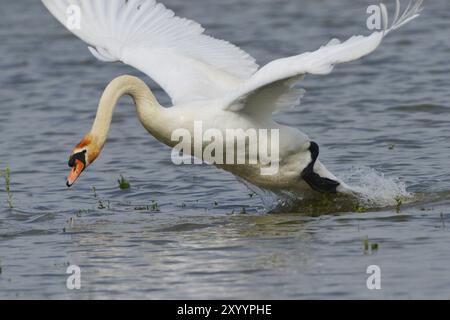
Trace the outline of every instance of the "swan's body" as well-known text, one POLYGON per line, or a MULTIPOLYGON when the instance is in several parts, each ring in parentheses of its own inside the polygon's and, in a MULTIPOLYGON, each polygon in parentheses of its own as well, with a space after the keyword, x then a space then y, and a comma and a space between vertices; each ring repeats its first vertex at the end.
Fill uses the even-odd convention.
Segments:
POLYGON ((170 138, 175 129, 184 128, 193 133, 194 121, 201 121, 205 129, 212 128, 224 132, 228 129, 278 129, 280 137, 279 154, 279 171, 274 175, 261 175, 261 164, 216 165, 256 185, 270 189, 286 189, 300 191, 313 189, 326 192, 351 192, 350 188, 332 174, 317 160, 318 148, 305 134, 293 128, 281 125, 272 120, 273 113, 298 104, 303 92, 293 87, 306 74, 327 74, 331 72, 335 64, 356 60, 374 51, 379 45, 386 34, 416 17, 420 10, 421 0, 410 6, 400 18, 398 9, 391 27, 387 28, 387 13, 383 10, 383 17, 386 24, 383 31, 377 31, 366 37, 356 36, 342 43, 335 39, 316 51, 274 61, 260 69, 252 57, 230 43, 203 35, 203 28, 195 22, 174 16, 173 12, 151 0, 42 0, 51 13, 62 23, 66 22, 68 12, 75 6, 79 8, 81 20, 80 28, 71 30, 76 35, 89 44, 91 52, 101 61, 121 61, 142 71, 155 80, 171 96, 173 107, 167 108, 160 106, 148 87, 139 79, 129 76, 118 77, 109 84, 101 98, 96 118, 91 131, 74 149, 69 164, 74 168, 68 180, 69 187, 84 169, 98 156, 106 140, 111 122, 113 110, 121 96, 130 95, 134 100, 138 116, 142 124, 155 138, 173 148, 178 143, 170 138))
MULTIPOLYGON (((138 78, 130 76, 122 76, 113 80, 106 88, 100 100, 98 111, 91 131, 75 149, 73 153, 77 153, 89 146, 89 154, 98 155, 106 141, 112 119, 114 108, 122 95, 128 95, 132 97, 135 103, 138 117, 146 130, 161 142, 171 147, 175 147, 177 143, 171 139, 172 132, 179 128, 186 128, 194 137, 193 118, 222 132, 228 129, 241 129, 245 130, 261 126, 261 123, 248 116, 244 116, 238 113, 221 110, 213 113, 201 112, 210 106, 207 102, 190 105, 182 105, 166 108, 160 106, 146 84, 138 78)), ((291 127, 282 126, 273 121, 263 125, 266 129, 279 129, 280 135, 280 156, 281 161, 278 175, 261 175, 259 165, 222 165, 218 166, 256 185, 270 189, 289 189, 303 191, 308 189, 307 185, 299 181, 299 173, 305 168, 301 165, 312 160, 307 152, 309 145, 309 140, 303 133, 291 127), (298 161, 306 157, 310 158, 298 161)), ((325 170, 319 161, 316 169, 325 170)), ((332 174, 325 171, 322 173, 332 178, 332 174)), ((92 163, 96 158, 88 158, 87 162, 92 163)))

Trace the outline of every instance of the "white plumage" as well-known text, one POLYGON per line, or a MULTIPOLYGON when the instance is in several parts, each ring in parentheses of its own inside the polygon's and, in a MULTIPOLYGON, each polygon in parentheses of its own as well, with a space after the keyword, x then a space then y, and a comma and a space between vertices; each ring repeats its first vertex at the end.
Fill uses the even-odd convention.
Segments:
MULTIPOLYGON (((281 126, 272 120, 272 114, 298 103, 304 91, 294 87, 307 73, 321 75, 330 73, 336 64, 352 61, 367 55, 376 49, 387 34, 417 17, 421 9, 422 0, 410 1, 404 13, 400 15, 400 2, 397 0, 397 8, 390 27, 386 7, 381 4, 381 11, 384 28, 367 36, 354 36, 343 42, 334 39, 315 51, 273 61, 260 69, 252 57, 236 46, 223 40, 218 40, 204 34, 204 29, 196 22, 178 17, 170 10, 152 0, 42 0, 45 6, 61 23, 66 24, 68 6, 75 5, 81 9, 81 28, 71 30, 74 34, 87 43, 93 55, 101 61, 121 61, 145 73, 160 85, 171 98, 174 106, 167 111, 178 125, 191 126, 191 122, 198 120, 205 122, 205 127, 215 127, 222 131, 229 128, 279 128, 282 142, 280 146, 280 175, 269 178, 256 177, 254 170, 242 168, 232 172, 253 183, 266 186, 285 185, 289 186, 298 183, 299 175, 312 160, 308 150, 310 145, 308 137, 299 131, 289 127, 281 126)), ((337 180, 318 160, 313 169, 322 177, 337 180)), ((341 182, 341 191, 345 185, 341 182)))
POLYGON ((68 19, 66 12, 70 5, 77 5, 81 10, 81 29, 72 29, 71 31, 90 46, 90 50, 97 59, 104 61, 121 61, 138 69, 150 76, 171 96, 174 105, 202 98, 211 98, 216 94, 222 94, 239 80, 249 78, 258 68, 254 59, 237 47, 225 41, 215 39, 204 34, 204 29, 196 22, 175 16, 173 12, 152 0, 42 0, 49 11, 62 23, 66 25, 68 19))

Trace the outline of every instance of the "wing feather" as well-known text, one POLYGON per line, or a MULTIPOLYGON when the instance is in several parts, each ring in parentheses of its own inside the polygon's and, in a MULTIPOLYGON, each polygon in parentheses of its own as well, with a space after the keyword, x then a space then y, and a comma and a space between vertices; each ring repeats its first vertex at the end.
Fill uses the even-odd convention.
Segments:
POLYGON ((152 78, 169 94, 174 104, 188 102, 198 99, 210 99, 217 98, 251 76, 259 68, 253 58, 242 50, 230 43, 205 35, 201 25, 191 20, 175 16, 174 12, 153 0, 42 0, 45 6, 61 23, 67 26, 67 9, 73 4, 81 10, 81 28, 69 30, 89 45, 89 49, 96 58, 103 61, 121 61, 138 69, 152 78))
POLYGON ((251 114, 256 117, 269 118, 271 114, 299 101, 305 91, 296 91, 295 84, 302 79, 305 74, 314 74, 318 75, 329 74, 333 69, 335 65, 356 60, 373 52, 380 44, 383 38, 391 31, 396 29, 417 17, 422 9, 421 5, 424 0, 416 0, 414 5, 410 2, 404 13, 399 18, 399 8, 400 2, 398 1, 392 24, 388 29, 388 16, 386 6, 381 5, 384 30, 375 32, 368 36, 354 36, 342 43, 337 39, 333 39, 326 45, 313 52, 307 52, 296 56, 275 60, 263 67, 235 90, 229 92, 221 102, 224 110, 239 111, 251 114))

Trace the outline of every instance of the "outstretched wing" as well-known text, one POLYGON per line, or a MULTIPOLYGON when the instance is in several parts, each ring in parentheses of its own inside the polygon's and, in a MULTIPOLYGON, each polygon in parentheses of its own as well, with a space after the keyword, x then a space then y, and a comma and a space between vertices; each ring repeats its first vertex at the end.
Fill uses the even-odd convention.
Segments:
POLYGON ((320 75, 329 74, 336 64, 353 61, 367 55, 375 50, 380 44, 382 40, 389 32, 398 28, 418 16, 421 9, 422 0, 417 0, 413 5, 411 1, 401 17, 399 14, 400 2, 397 0, 397 8, 392 25, 388 29, 388 20, 386 7, 381 4, 384 27, 383 31, 375 32, 368 36, 354 36, 342 43, 336 39, 331 40, 328 44, 313 52, 307 52, 303 54, 273 61, 262 68, 239 87, 227 94, 221 104, 225 110, 236 111, 241 111, 256 117, 268 118, 274 113, 288 107, 297 105, 304 92, 294 87, 297 82, 307 73, 320 75))
POLYGON ((66 28, 70 17, 80 16, 80 28, 74 23, 69 30, 88 44, 93 55, 101 61, 121 61, 145 73, 158 83, 170 96, 174 104, 209 98, 217 98, 250 77, 259 68, 253 58, 233 44, 204 35, 204 29, 196 22, 175 16, 173 12, 152 0, 42 0, 45 6, 66 28))

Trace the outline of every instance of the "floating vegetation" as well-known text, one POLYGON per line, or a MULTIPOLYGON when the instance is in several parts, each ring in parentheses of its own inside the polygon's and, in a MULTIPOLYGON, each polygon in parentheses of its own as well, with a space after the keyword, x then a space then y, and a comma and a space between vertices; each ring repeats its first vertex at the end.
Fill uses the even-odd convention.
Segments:
POLYGON ((93 186, 91 189, 94 195, 94 198, 97 199, 98 199, 98 196, 96 192, 96 188, 93 186))
POLYGON ((105 201, 99 198, 95 187, 92 187, 92 191, 94 195, 94 197, 97 201, 97 208, 100 209, 110 209, 110 201, 105 201))
POLYGON ((121 174, 118 180, 119 188, 122 190, 129 189, 131 186, 129 181, 125 179, 121 174))
POLYGON ((358 199, 348 196, 340 194, 321 194, 314 197, 300 198, 295 195, 292 196, 288 195, 281 200, 276 208, 276 212, 295 212, 300 214, 314 217, 326 214, 330 214, 338 212, 367 212, 369 209, 359 203, 358 199))
POLYGON ((155 211, 159 212, 160 210, 158 203, 156 201, 152 200, 151 209, 153 211, 155 211))
POLYGON ((371 250, 373 253, 377 251, 378 249, 378 243, 372 243, 371 246, 371 250))
POLYGON ((357 203, 354 207, 354 212, 359 213, 365 213, 369 210, 367 208, 358 204, 357 203))
POLYGON ((91 210, 87 209, 80 209, 78 210, 77 210, 75 214, 77 218, 78 217, 81 217, 83 213, 84 214, 88 214, 91 210))
POLYGON ((379 248, 379 244, 377 243, 370 243, 368 237, 366 236, 363 240, 363 252, 365 255, 369 254, 369 249, 370 247, 370 252, 373 254, 377 252, 379 248))
POLYGON ((401 209, 402 204, 403 206, 403 201, 402 197, 398 196, 394 198, 394 199, 396 203, 396 212, 399 213, 400 213, 401 209))
POLYGON ((151 205, 146 205, 133 207, 137 211, 147 211, 160 212, 160 208, 157 202, 153 200, 152 201, 151 205))
POLYGON ((9 208, 11 209, 13 208, 12 195, 10 184, 11 180, 10 179, 10 168, 8 167, 4 170, 0 170, 0 176, 4 176, 5 192, 7 196, 7 203, 9 208))
POLYGON ((183 202, 183 203, 177 205, 177 207, 182 208, 186 208, 187 205, 183 202))
POLYGON ((369 248, 369 242, 368 237, 365 237, 363 240, 363 245, 364 253, 366 254, 368 252, 369 248))

